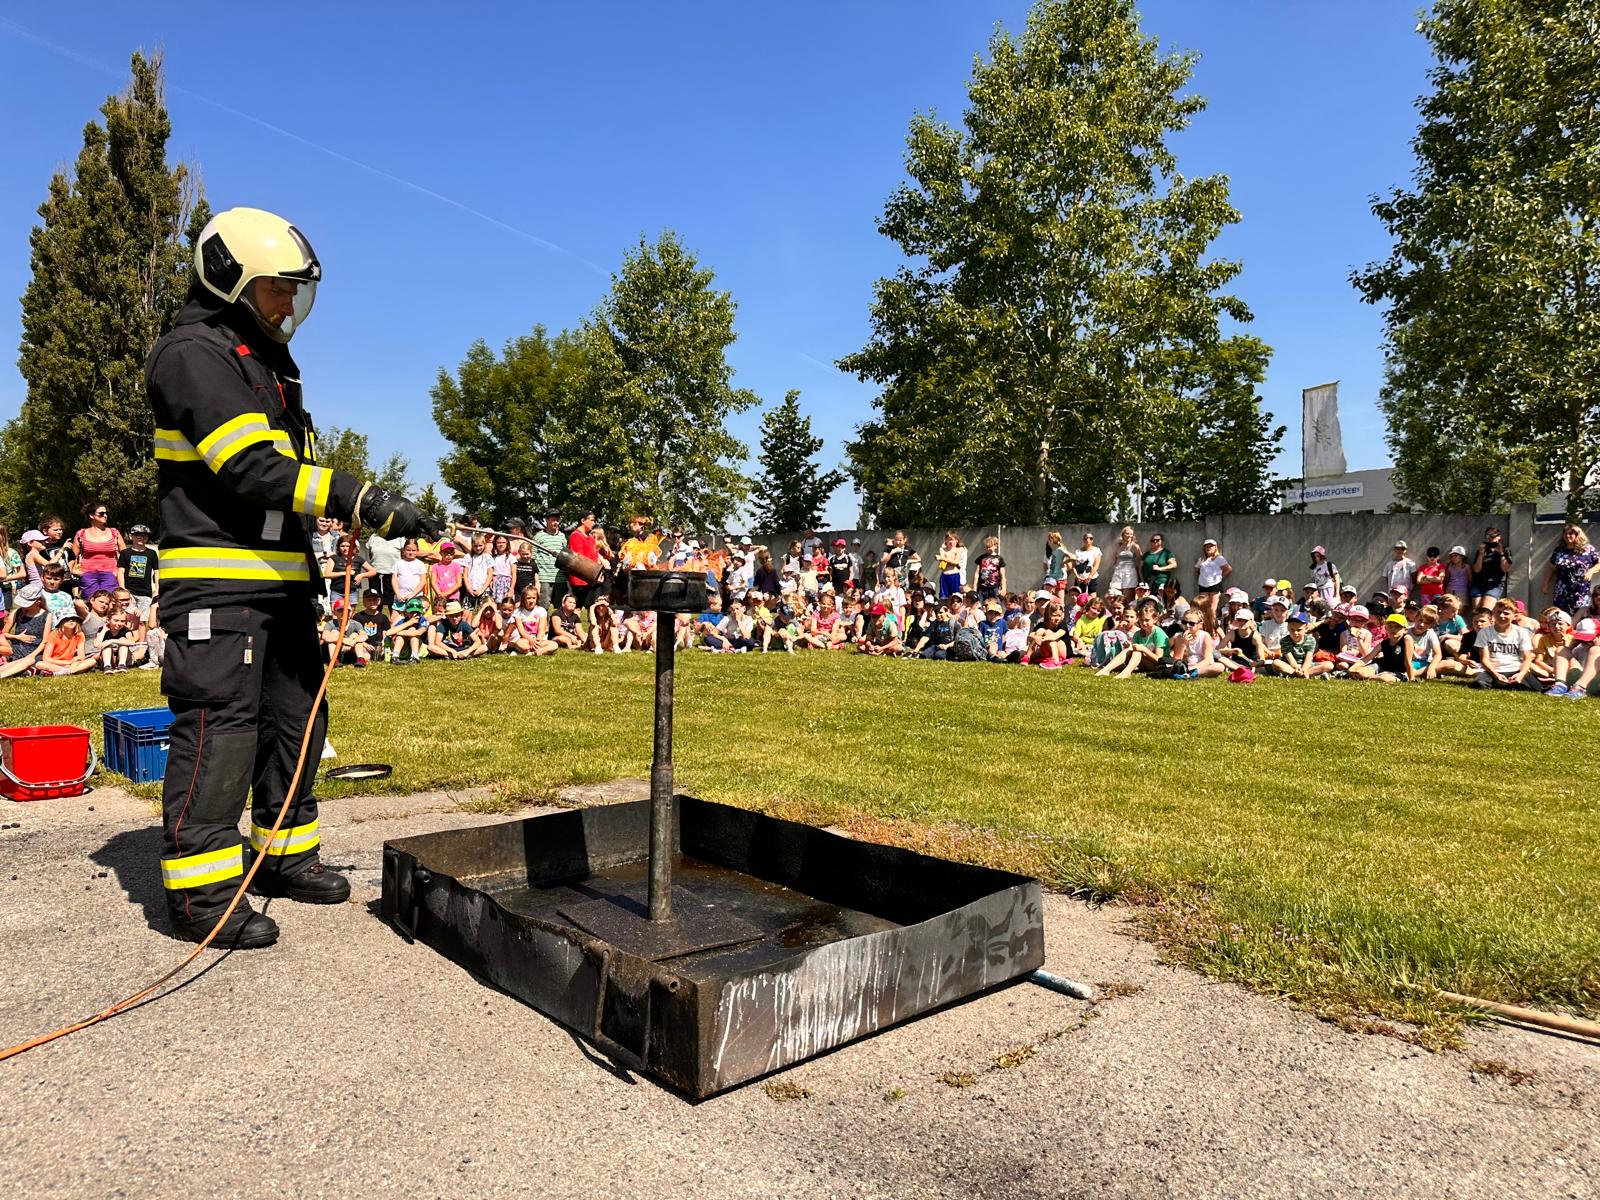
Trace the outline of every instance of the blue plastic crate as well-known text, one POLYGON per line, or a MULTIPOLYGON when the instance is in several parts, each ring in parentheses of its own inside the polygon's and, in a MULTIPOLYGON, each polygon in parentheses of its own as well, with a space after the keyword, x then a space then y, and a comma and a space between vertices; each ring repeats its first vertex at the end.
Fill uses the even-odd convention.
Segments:
POLYGON ((103 763, 106 768, 124 775, 134 782, 149 782, 163 779, 168 755, 170 727, 174 718, 170 708, 164 707, 110 711, 103 714, 103 763))

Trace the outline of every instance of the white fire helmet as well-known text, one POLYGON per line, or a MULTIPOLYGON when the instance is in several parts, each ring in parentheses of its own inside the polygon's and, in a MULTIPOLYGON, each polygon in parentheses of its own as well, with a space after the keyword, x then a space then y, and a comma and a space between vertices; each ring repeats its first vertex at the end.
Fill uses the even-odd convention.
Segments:
POLYGON ((243 300, 262 328, 273 339, 287 344, 311 311, 321 273, 321 266, 304 235, 281 217, 260 209, 237 207, 215 214, 200 233, 195 252, 195 271, 207 290, 228 303, 243 300), (251 281, 264 278, 278 282, 261 289, 250 288, 251 281))

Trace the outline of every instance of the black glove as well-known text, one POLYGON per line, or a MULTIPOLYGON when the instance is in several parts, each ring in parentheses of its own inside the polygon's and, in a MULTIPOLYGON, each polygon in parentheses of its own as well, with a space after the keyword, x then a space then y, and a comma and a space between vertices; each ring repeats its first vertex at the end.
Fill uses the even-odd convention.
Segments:
POLYGON ((423 536, 429 540, 436 540, 443 531, 443 524, 432 516, 424 513, 408 500, 390 493, 372 483, 365 483, 358 494, 355 509, 355 516, 361 527, 369 533, 386 538, 423 536))

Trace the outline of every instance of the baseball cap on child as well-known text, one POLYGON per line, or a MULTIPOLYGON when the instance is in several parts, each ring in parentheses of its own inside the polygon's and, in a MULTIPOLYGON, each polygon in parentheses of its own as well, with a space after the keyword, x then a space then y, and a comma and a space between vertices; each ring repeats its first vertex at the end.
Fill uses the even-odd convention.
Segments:
POLYGON ((1324 546, 1319 544, 1313 547, 1311 553, 1314 554, 1318 554, 1326 556, 1326 550, 1324 546))
POLYGON ((43 599, 44 593, 42 586, 37 583, 29 583, 18 589, 15 594, 16 603, 20 605, 30 605, 43 599))
POLYGON ((1054 599, 1054 594, 1046 590, 1041 590, 1035 593, 1034 601, 1046 600, 1050 600, 1054 599))
POLYGON ((1391 614, 1386 620, 1386 624, 1406 627, 1410 624, 1406 617, 1400 614, 1391 614))
POLYGON ((1363 605, 1357 604, 1349 607, 1346 615, 1350 618, 1356 618, 1364 620, 1370 616, 1370 611, 1363 605))
POLYGON ((1458 554, 1465 557, 1466 553, 1465 547, 1460 545, 1451 546, 1450 554, 1458 554))
POLYGON ((25 545, 32 542, 45 543, 47 539, 38 529, 30 529, 22 534, 20 542, 25 545))
MULTIPOLYGON (((1591 642, 1596 639, 1597 631, 1597 622, 1591 618, 1586 618, 1575 625, 1570 634, 1574 641, 1591 642)), ((18 593, 20 599, 21 593, 18 593)))
POLYGON ((832 544, 835 546, 842 547, 847 544, 845 539, 841 538, 834 539, 832 544))

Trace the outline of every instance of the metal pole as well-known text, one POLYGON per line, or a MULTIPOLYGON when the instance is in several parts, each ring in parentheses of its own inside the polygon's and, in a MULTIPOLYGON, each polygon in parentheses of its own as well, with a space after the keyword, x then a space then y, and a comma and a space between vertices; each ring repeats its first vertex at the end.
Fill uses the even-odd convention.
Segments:
POLYGON ((675 644, 675 613, 658 612, 656 623, 654 751, 651 772, 651 821, 648 914, 651 921, 671 920, 671 892, 674 792, 672 758, 673 682, 675 644))

